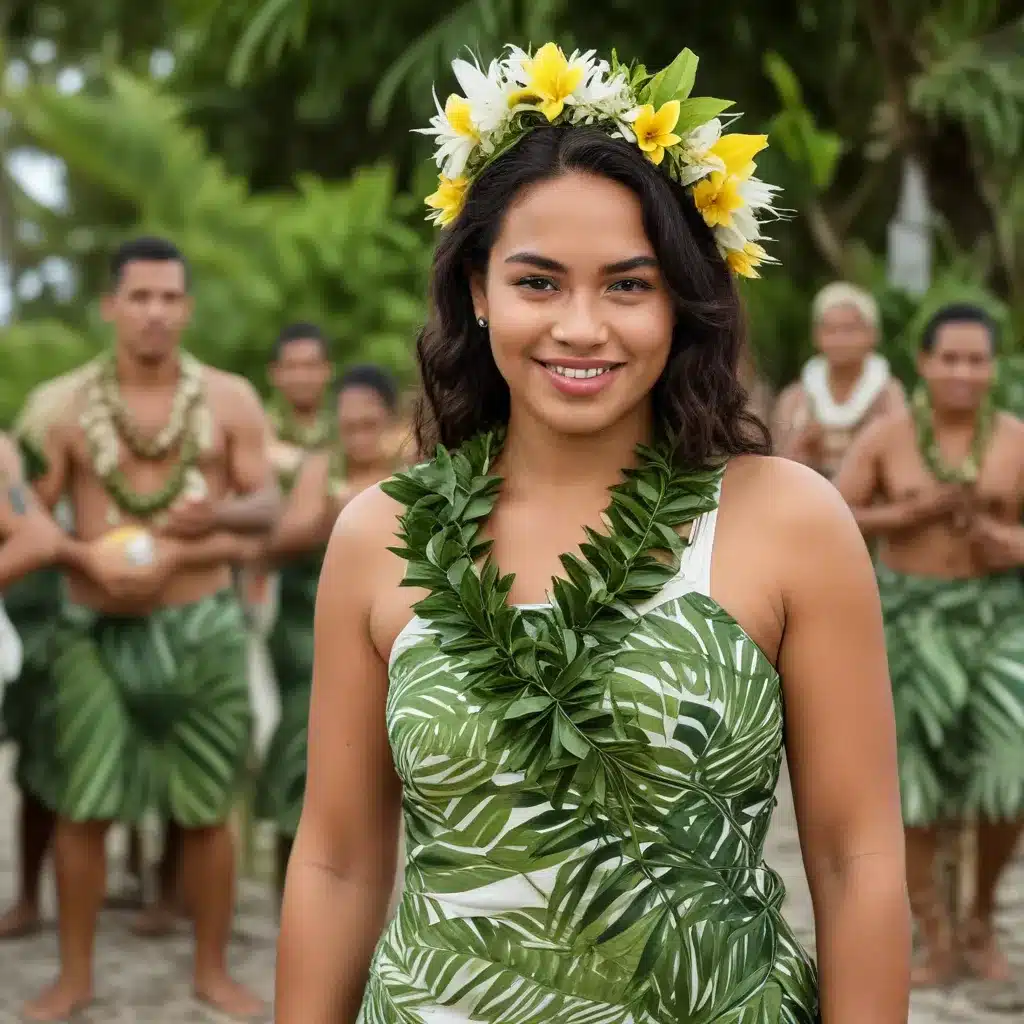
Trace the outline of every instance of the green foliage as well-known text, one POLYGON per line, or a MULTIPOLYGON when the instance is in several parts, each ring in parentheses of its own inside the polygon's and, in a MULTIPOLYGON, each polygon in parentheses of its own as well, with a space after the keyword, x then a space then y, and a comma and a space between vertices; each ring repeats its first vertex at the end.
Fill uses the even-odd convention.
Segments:
MULTIPOLYGON (((91 299, 103 285, 103 255, 125 234, 141 226, 174 234, 198 266, 195 343, 200 352, 261 379, 262 355, 281 320, 305 315, 325 320, 343 359, 364 356, 407 367, 412 332, 421 318, 430 238, 420 220, 420 198, 432 189, 425 140, 409 133, 433 111, 432 85, 442 97, 452 84, 448 62, 469 47, 487 61, 507 42, 536 46, 547 40, 644 58, 650 68, 665 67, 657 91, 728 97, 744 117, 737 130, 770 133, 772 146, 758 158, 761 176, 785 186, 780 202, 798 214, 772 231, 781 264, 749 289, 752 337, 758 363, 775 385, 791 380, 808 348, 809 296, 830 278, 846 277, 872 286, 892 311, 890 348, 898 365, 911 372, 903 333, 919 304, 887 292, 881 263, 904 155, 914 152, 926 164, 941 231, 954 235, 959 250, 985 254, 985 272, 970 283, 1009 307, 1008 348, 1024 333, 1024 127, 1024 20, 1012 0, 898 0, 886 5, 847 0, 780 0, 773 6, 718 0, 714 18, 690 19, 680 40, 677 5, 655 0, 640 19, 623 0, 466 0, 442 11, 414 0, 385 0, 370 6, 313 0, 180 0, 156 9, 110 0, 19 1, 8 6, 7 48, 18 57, 40 36, 56 43, 56 59, 33 67, 33 87, 5 104, 15 116, 5 136, 6 149, 32 140, 70 163, 70 212, 54 216, 0 177, 0 251, 22 270, 55 253, 73 263, 81 294, 63 306, 48 293, 22 310, 27 318, 59 319, 95 348, 104 334, 91 299), (146 80, 150 56, 157 47, 174 51, 177 66, 161 92, 146 80), (78 97, 45 94, 61 67, 85 70, 87 89, 78 97), (18 220, 30 223, 38 240, 13 230, 18 220)), ((937 263, 935 294, 964 274, 962 265, 944 256, 937 263)), ((725 101, 686 99, 681 122, 721 110, 725 101)), ((8 393, 21 385, 7 381, 0 393, 0 414, 5 414, 8 393)), ((655 84, 641 65, 634 63, 635 84, 655 84)))
POLYGON ((812 113, 806 106, 800 84, 788 63, 777 53, 767 53, 764 58, 765 72, 775 87, 783 108, 772 120, 769 133, 776 145, 780 145, 789 160, 806 173, 808 190, 818 193, 827 191, 834 181, 844 146, 843 139, 835 133, 819 128, 812 113))
POLYGON ((681 51, 672 63, 654 76, 647 84, 642 98, 653 105, 657 109, 667 102, 674 100, 684 101, 689 97, 693 87, 698 67, 698 57, 688 48, 681 51))
MULTIPOLYGON (((418 222, 418 203, 398 193, 394 171, 385 164, 360 170, 348 180, 328 183, 311 176, 302 177, 294 191, 252 195, 243 179, 228 172, 220 159, 211 156, 200 133, 185 126, 181 101, 124 72, 111 73, 107 92, 67 96, 45 87, 33 87, 10 97, 10 108, 24 131, 42 147, 62 157, 72 173, 123 206, 132 230, 160 233, 175 239, 189 258, 194 272, 196 310, 188 344, 199 357, 263 382, 263 366, 275 332, 288 320, 309 318, 324 325, 340 363, 369 358, 408 374, 412 340, 423 315, 430 236, 418 222)), ((34 368, 20 362, 5 376, 2 411, 53 366, 37 361, 34 368)), ((69 353, 92 352, 101 344, 101 331, 87 326, 80 335, 64 330, 69 353)), ((53 334, 52 324, 24 322, 17 327, 26 348, 53 334)), ((86 260, 100 262, 112 242, 111 232, 97 232, 86 260)), ((69 216, 50 225, 54 237, 76 230, 75 219, 69 216)))
POLYGON ((4 370, 0 378, 0 424, 8 425, 12 424, 29 390, 42 381, 69 371, 96 355, 100 349, 100 342, 95 338, 52 318, 16 322, 0 330, 0 341, 4 356, 4 370))

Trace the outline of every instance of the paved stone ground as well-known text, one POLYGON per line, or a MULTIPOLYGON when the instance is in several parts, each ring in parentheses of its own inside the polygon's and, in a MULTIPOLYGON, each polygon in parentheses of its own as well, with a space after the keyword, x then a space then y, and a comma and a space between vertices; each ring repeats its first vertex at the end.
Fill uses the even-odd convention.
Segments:
MULTIPOLYGON (((220 1019, 192 1001, 188 987, 190 943, 187 933, 167 940, 143 942, 133 937, 128 928, 129 916, 125 911, 106 911, 102 917, 97 950, 98 1003, 90 1012, 76 1019, 85 1024, 192 1024, 220 1019)), ((1008 986, 962 986, 950 992, 915 995, 909 1024, 1005 1024, 1024 1020, 1024 861, 1019 861, 1007 882, 1000 929, 1009 946, 1020 983, 1008 986)), ((275 924, 268 887, 256 881, 243 881, 231 960, 238 977, 270 1002, 273 989, 275 924)), ((51 927, 38 937, 0 946, 0 1024, 10 1024, 21 1019, 17 1009, 51 977, 56 965, 56 937, 51 927)), ((801 864, 788 785, 784 783, 767 860, 784 875, 790 894, 788 913, 796 931, 809 946, 813 944, 813 918, 801 864)), ((10 827, 14 804, 9 778, 9 755, 0 755, 0 901, 5 906, 14 892, 14 853, 10 827)), ((52 882, 48 882, 47 905, 51 920, 53 909, 52 882)))

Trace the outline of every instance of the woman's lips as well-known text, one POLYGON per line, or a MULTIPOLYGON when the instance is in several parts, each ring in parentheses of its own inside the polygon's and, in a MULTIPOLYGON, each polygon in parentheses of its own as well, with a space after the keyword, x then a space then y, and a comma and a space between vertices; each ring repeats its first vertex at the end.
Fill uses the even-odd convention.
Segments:
POLYGON ((596 360, 566 360, 559 362, 537 362, 545 371, 553 386, 561 393, 572 396, 590 396, 598 393, 608 387, 623 364, 596 360))

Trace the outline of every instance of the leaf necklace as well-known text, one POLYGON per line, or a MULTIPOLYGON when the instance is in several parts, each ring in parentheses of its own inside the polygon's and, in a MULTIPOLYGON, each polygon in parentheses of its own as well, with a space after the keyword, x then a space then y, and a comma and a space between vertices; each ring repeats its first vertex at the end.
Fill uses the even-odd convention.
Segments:
POLYGON ((554 578, 551 604, 541 610, 511 606, 507 600, 515 576, 501 574, 480 531, 494 508, 502 480, 490 473, 504 437, 494 432, 481 434, 451 453, 440 445, 434 460, 396 475, 381 488, 407 508, 399 520, 401 546, 390 549, 409 562, 403 584, 431 591, 413 610, 432 624, 441 652, 458 656, 464 686, 484 703, 498 707, 508 753, 507 767, 544 791, 557 809, 569 799, 582 809, 597 807, 626 835, 635 835, 633 814, 645 798, 638 788, 628 789, 628 775, 657 770, 635 712, 612 699, 610 689, 613 655, 637 622, 630 607, 656 595, 677 572, 686 541, 677 530, 716 507, 721 468, 682 474, 673 466, 670 446, 638 446, 639 466, 624 471, 625 480, 610 489, 611 502, 604 515, 608 534, 588 528, 579 553, 559 556, 568 578, 554 578))
POLYGON ((309 451, 317 450, 326 446, 332 441, 335 432, 334 415, 326 403, 318 412, 313 422, 307 425, 300 423, 291 407, 283 400, 275 398, 268 411, 273 428, 278 439, 287 444, 309 451))
POLYGON ((143 434, 131 418, 120 396, 113 354, 101 357, 90 365, 86 382, 86 402, 79 421, 89 444, 94 472, 114 502, 107 514, 108 525, 115 526, 121 521, 121 511, 136 519, 148 520, 160 517, 179 497, 200 498, 207 494, 206 480, 198 463, 199 455, 212 444, 213 421, 204 394, 202 364, 186 352, 180 354, 180 372, 168 423, 153 438, 143 434), (177 444, 178 454, 163 485, 152 492, 144 493, 133 488, 120 466, 122 441, 136 458, 151 461, 164 459, 177 444))
MULTIPOLYGON (((336 466, 338 459, 338 441, 334 413, 327 402, 318 411, 314 421, 308 425, 300 423, 292 408, 280 395, 274 397, 267 411, 274 432, 279 441, 301 451, 303 455, 329 448, 328 494, 333 492, 331 482, 337 473, 336 466)), ((295 483, 302 463, 301 458, 293 468, 278 470, 279 482, 285 492, 290 492, 295 483)))
POLYGON ((951 466, 945 461, 934 432, 934 419, 930 402, 925 386, 920 384, 915 390, 912 399, 912 408, 918 448, 929 471, 939 482, 966 485, 975 484, 994 429, 995 409, 991 391, 986 397, 977 415, 970 453, 959 466, 951 466))

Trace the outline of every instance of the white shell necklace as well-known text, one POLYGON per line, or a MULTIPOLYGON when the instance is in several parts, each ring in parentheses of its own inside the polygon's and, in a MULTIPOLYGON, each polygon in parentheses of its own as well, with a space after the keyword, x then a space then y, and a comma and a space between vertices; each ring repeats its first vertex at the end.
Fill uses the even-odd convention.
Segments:
POLYGON ((877 353, 870 353, 865 360, 860 374, 848 398, 842 404, 836 401, 829 386, 829 374, 827 362, 823 356, 817 356, 808 361, 801 374, 801 383, 810 400, 813 415, 822 426, 829 429, 851 429, 861 421, 888 385, 891 378, 890 368, 886 359, 877 353))

